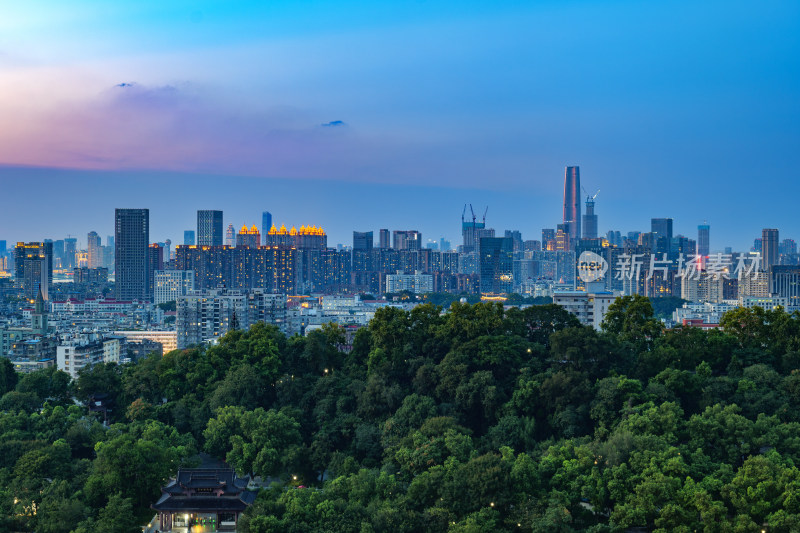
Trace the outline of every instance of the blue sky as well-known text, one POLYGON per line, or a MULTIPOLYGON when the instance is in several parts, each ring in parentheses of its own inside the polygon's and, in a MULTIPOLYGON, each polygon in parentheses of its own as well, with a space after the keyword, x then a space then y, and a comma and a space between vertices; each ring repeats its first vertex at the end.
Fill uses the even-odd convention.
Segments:
POLYGON ((782 237, 799 238, 793 200, 800 193, 793 159, 800 146, 800 7, 797 2, 628 2, 159 2, 32 1, 0 7, 0 166, 0 239, 17 240, 112 231, 113 207, 150 207, 154 238, 179 240, 197 208, 222 203, 235 226, 257 222, 261 209, 269 209, 288 224, 315 223, 328 229, 332 242, 348 242, 351 229, 416 228, 428 237, 457 239, 463 203, 490 204, 488 223, 498 229, 519 228, 528 239, 559 222, 563 166, 579 164, 586 189, 601 190, 597 205, 601 229, 647 230, 650 217, 673 216, 677 232, 693 235, 704 218, 712 224, 712 248, 749 246, 762 227, 779 227, 782 237), (47 215, 31 218, 28 204, 12 198, 37 194, 47 215), (93 207, 76 211, 89 192, 93 207))

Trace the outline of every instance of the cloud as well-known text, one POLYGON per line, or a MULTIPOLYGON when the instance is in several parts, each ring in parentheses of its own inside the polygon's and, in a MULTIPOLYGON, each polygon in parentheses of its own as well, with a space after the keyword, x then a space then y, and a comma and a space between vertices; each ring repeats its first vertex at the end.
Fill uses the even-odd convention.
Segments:
POLYGON ((339 120, 335 120, 333 121, 321 124, 322 127, 339 127, 347 125, 343 121, 339 120))

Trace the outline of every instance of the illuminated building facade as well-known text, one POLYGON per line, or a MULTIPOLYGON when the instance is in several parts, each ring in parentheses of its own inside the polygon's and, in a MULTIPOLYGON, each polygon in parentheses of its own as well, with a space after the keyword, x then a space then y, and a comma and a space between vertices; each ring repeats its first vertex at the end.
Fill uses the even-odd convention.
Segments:
POLYGON ((265 246, 287 246, 294 247, 301 250, 316 249, 318 250, 327 248, 327 236, 323 228, 314 226, 301 226, 299 230, 293 227, 287 230, 284 224, 278 229, 273 225, 265 237, 264 242, 265 246))
POLYGON ((25 298, 32 300, 36 298, 40 288, 45 299, 48 300, 49 290, 52 285, 53 277, 53 242, 18 242, 14 249, 15 275, 17 286, 21 288, 25 298))
POLYGON ((480 292, 484 294, 501 294, 513 292, 513 244, 511 238, 484 237, 480 239, 479 244, 480 249, 479 258, 480 292))
POLYGON ((248 229, 246 225, 243 225, 236 237, 236 246, 239 247, 243 246, 251 248, 257 248, 261 242, 261 236, 259 231, 255 224, 250 228, 248 229))

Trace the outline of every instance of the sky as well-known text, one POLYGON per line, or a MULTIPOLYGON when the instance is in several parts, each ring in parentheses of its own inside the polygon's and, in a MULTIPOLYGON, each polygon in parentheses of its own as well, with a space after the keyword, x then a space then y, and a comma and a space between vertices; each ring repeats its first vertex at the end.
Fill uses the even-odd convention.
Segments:
POLYGON ((598 190, 599 230, 648 231, 650 217, 674 217, 675 231, 693 237, 704 219, 711 224, 711 248, 748 249, 763 227, 779 227, 782 238, 800 238, 795 206, 800 192, 794 158, 800 151, 800 2, 791 1, 452 1, 151 1, 120 2, 31 0, 0 5, 0 238, 10 242, 76 235, 84 244, 87 231, 112 234, 114 207, 149 207, 152 239, 181 241, 183 229, 194 229, 196 209, 223 208, 226 225, 260 224, 261 210, 270 210, 278 223, 325 227, 331 243, 350 243, 352 230, 419 229, 426 239, 460 240, 460 217, 465 203, 472 203, 480 218, 488 204, 487 227, 522 230, 524 238, 540 238, 540 229, 560 223, 565 165, 580 165, 583 185, 591 195, 598 190))

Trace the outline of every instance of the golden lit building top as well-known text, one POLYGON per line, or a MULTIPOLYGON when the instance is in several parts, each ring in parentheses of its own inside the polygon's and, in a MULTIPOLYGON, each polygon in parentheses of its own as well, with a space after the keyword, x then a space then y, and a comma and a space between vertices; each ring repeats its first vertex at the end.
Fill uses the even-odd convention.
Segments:
POLYGON ((326 234, 322 227, 318 227, 311 225, 308 226, 302 225, 299 230, 293 226, 288 231, 285 225, 282 225, 278 230, 274 224, 268 232, 268 235, 279 235, 302 236, 324 236, 326 234))

